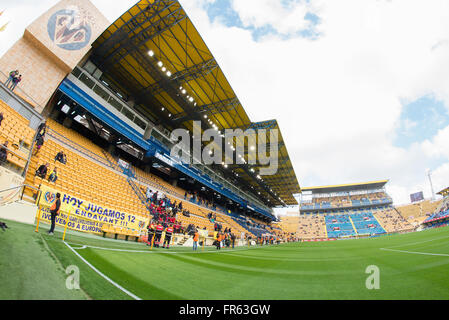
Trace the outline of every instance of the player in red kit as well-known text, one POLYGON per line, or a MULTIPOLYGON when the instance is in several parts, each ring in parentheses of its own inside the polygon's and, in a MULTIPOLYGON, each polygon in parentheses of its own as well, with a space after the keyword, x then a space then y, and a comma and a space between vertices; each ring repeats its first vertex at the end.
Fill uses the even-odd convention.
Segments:
POLYGON ((164 238, 163 248, 165 248, 169 249, 174 229, 173 228, 173 224, 171 224, 166 228, 165 233, 165 240, 164 238), (167 244, 167 248, 166 246, 167 244))

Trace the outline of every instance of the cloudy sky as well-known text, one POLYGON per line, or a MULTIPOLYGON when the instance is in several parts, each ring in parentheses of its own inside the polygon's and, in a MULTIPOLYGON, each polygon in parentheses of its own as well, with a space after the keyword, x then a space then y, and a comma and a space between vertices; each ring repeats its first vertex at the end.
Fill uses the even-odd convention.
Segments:
MULTIPOLYGON (((179 0, 208 45, 253 121, 278 119, 301 187, 390 179, 388 190, 397 204, 409 203, 409 193, 424 191, 426 198, 431 196, 426 170, 431 168, 435 192, 449 186, 449 0, 179 0)), ((0 19, 0 26, 10 21, 5 32, 0 33, 1 55, 21 36, 25 27, 57 1, 53 0, 0 0, 0 10, 7 9, 0 19)), ((92 0, 104 13, 112 22, 137 0, 92 0)))

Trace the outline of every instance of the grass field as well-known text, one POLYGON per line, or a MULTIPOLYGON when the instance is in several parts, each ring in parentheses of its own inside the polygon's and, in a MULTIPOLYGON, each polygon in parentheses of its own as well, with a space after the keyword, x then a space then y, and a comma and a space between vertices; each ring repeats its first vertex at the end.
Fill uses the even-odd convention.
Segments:
POLYGON ((249 299, 276 300, 305 299, 449 299, 449 227, 417 233, 371 239, 340 241, 324 243, 289 244, 278 246, 217 252, 209 249, 204 252, 194 253, 184 248, 172 248, 170 252, 162 250, 149 251, 147 247, 141 244, 110 241, 70 234, 66 240, 69 245, 62 242, 60 232, 53 237, 45 235, 45 225, 39 235, 33 231, 35 227, 7 221, 11 229, 4 233, 0 231, 0 299, 133 299, 97 273, 76 255, 69 246, 93 266, 115 283, 141 299, 220 299, 245 300, 249 299), (80 280, 81 290, 68 290, 65 285, 66 279, 65 268, 75 264, 80 270, 80 280), (380 269, 380 290, 367 290, 365 283, 369 275, 364 271, 373 264, 380 269))

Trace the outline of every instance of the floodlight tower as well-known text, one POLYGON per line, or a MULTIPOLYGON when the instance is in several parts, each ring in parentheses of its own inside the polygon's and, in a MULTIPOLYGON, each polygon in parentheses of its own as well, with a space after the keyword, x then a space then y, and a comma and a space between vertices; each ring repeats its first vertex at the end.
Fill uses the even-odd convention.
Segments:
POLYGON ((428 170, 427 168, 426 173, 428 177, 431 189, 432 197, 432 201, 436 200, 435 199, 435 195, 432 181, 432 172, 429 168, 428 170))

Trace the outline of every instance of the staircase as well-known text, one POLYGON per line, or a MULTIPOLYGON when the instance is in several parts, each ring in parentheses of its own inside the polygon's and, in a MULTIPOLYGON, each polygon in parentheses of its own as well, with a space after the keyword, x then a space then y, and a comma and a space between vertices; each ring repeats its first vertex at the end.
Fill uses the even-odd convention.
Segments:
POLYGON ((123 171, 124 174, 127 175, 127 181, 129 185, 130 185, 134 192, 141 202, 146 208, 150 216, 152 216, 151 212, 151 208, 149 204, 148 204, 146 200, 146 196, 141 190, 139 187, 133 180, 136 176, 134 171, 131 166, 128 168, 124 168, 120 166, 119 166, 123 171))
POLYGON ((184 236, 183 239, 178 242, 177 245, 182 246, 187 242, 187 239, 188 241, 190 237, 188 236, 184 236))
POLYGON ((404 221, 408 222, 407 218, 406 220, 405 218, 401 213, 396 207, 393 207, 393 208, 396 212, 403 220, 404 221))
POLYGON ((110 157, 112 156, 105 151, 103 149, 102 152, 108 162, 113 169, 118 170, 118 164, 116 160, 112 157, 110 157))
POLYGON ((129 177, 128 176, 127 181, 133 190, 136 195, 144 206, 145 206, 150 216, 152 216, 151 211, 150 205, 147 203, 145 194, 143 194, 143 193, 134 181, 129 177))

